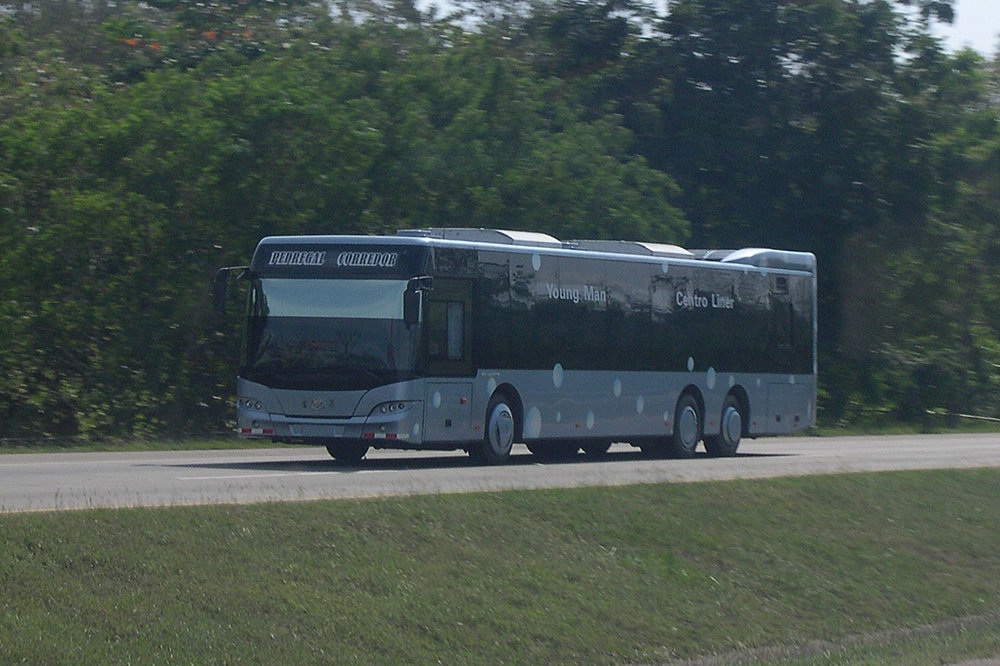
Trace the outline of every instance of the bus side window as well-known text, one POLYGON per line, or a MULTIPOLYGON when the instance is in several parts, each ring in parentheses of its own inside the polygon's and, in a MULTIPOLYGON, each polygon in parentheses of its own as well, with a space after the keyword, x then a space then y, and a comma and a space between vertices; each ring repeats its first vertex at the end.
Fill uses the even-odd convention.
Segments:
POLYGON ((450 360, 461 360, 464 355, 463 337, 464 335, 464 303, 460 302, 447 302, 447 358, 450 360))
POLYGON ((462 360, 464 355, 465 307, 463 301, 433 301, 428 304, 428 347, 429 355, 432 360, 462 360))

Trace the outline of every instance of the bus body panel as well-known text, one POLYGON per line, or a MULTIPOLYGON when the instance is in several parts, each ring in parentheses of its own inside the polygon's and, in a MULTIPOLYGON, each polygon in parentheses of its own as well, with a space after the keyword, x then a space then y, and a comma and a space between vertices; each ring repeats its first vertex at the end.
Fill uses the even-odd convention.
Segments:
POLYGON ((708 251, 696 254, 666 245, 663 254, 619 254, 617 241, 557 243, 527 233, 526 244, 467 241, 464 233, 425 236, 414 233, 390 237, 278 237, 262 239, 253 257, 248 342, 238 387, 237 429, 242 436, 311 443, 362 439, 375 448, 466 448, 482 438, 489 400, 500 390, 512 401, 521 441, 584 439, 632 441, 670 436, 680 395, 691 392, 701 406, 704 435, 719 434, 726 396, 739 397, 746 436, 788 433, 814 425, 816 416, 816 275, 813 255, 772 250, 708 251), (404 325, 404 294, 419 288, 420 325, 404 325), (339 328, 362 320, 366 325, 345 333, 339 328))
MULTIPOLYGON (((485 370, 486 381, 477 380, 474 401, 483 407, 499 385, 513 386, 520 398, 523 415, 523 436, 525 440, 589 438, 629 441, 633 439, 670 436, 673 429, 674 409, 682 392, 693 389, 703 402, 705 434, 718 433, 724 399, 732 391, 742 389, 747 393, 749 411, 748 434, 755 436, 793 431, 812 425, 815 418, 815 381, 811 375, 781 376, 719 373, 710 368, 678 373, 592 371, 568 371, 556 367, 545 373, 520 370, 485 370)), ((484 407, 474 415, 474 422, 481 423, 485 417, 484 407)))

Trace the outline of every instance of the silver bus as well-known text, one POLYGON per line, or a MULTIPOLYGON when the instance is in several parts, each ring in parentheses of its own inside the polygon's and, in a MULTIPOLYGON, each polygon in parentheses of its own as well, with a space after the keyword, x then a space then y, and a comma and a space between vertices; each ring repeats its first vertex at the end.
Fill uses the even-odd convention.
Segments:
MULTIPOLYGON (((578 453, 603 454, 613 442, 627 442, 651 454, 690 458, 702 441, 709 456, 733 456, 742 438, 791 432, 814 425, 816 416, 816 263, 813 254, 769 249, 688 250, 672 245, 624 241, 561 241, 541 233, 478 229, 401 230, 395 236, 291 236, 262 238, 241 277, 250 284, 237 384, 237 432, 244 437, 325 446, 334 459, 359 461, 370 448, 458 450, 486 463, 504 463, 517 441, 539 456, 560 457, 578 453)), ((217 275, 216 296, 224 302, 227 268, 217 275)))

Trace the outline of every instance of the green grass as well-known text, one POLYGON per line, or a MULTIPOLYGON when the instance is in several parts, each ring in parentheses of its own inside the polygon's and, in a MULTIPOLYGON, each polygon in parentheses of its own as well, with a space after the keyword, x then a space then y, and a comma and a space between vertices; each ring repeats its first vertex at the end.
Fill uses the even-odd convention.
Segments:
POLYGON ((841 425, 825 423, 793 435, 826 437, 876 435, 947 434, 964 433, 975 434, 1000 432, 1000 422, 989 419, 969 418, 950 418, 938 415, 930 415, 924 423, 907 423, 894 420, 863 422, 841 425))
POLYGON ((0 515, 0 663, 523 663, 660 663, 720 654, 720 663, 860 663, 939 664, 1000 653, 1000 469, 845 475, 772 480, 514 492, 306 503, 0 515))
POLYGON ((194 437, 178 439, 145 439, 132 437, 124 439, 74 439, 70 438, 36 439, 18 439, 0 440, 0 454, 70 452, 148 451, 181 450, 201 450, 265 448, 293 446, 260 439, 242 439, 235 436, 218 435, 213 437, 194 437))

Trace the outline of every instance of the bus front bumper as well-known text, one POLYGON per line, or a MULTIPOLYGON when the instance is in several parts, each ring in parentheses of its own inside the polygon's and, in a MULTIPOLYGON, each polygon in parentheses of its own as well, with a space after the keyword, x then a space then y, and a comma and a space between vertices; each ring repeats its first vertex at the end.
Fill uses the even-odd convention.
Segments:
POLYGON ((372 446, 419 445, 422 441, 423 403, 418 401, 396 402, 390 412, 388 405, 376 407, 368 416, 357 416, 336 419, 291 417, 247 409, 240 407, 237 414, 237 432, 242 438, 263 438, 279 441, 310 443, 327 443, 332 440, 368 441, 372 446))

